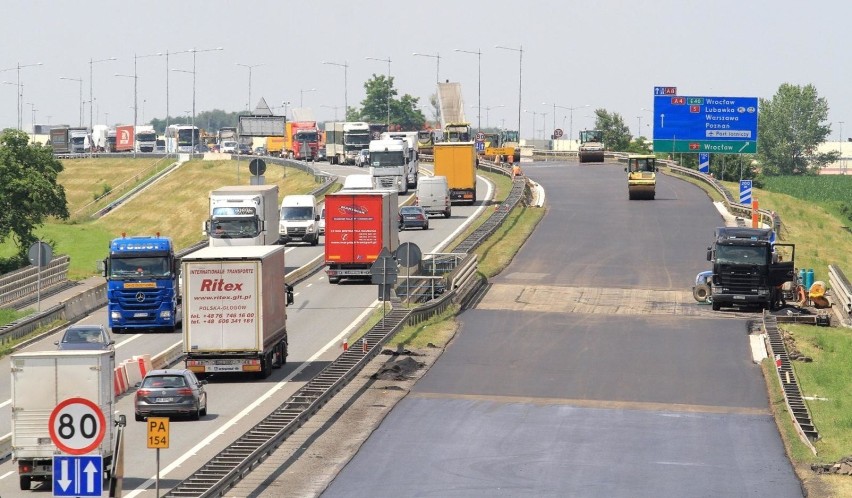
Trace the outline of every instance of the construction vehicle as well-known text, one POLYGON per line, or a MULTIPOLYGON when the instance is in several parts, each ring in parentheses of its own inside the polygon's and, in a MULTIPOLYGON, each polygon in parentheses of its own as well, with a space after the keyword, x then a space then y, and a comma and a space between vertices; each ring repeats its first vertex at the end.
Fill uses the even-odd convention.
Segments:
POLYGON ((625 170, 628 174, 628 192, 630 200, 642 199, 653 200, 655 197, 656 175, 656 158, 653 154, 644 155, 632 154, 628 156, 628 164, 625 170))
POLYGON ((719 310, 723 307, 758 306, 768 309, 776 309, 784 305, 784 287, 794 287, 796 280, 794 264, 795 258, 795 245, 776 243, 776 233, 770 228, 720 227, 716 229, 713 246, 707 248, 707 260, 713 263, 712 277, 710 281, 712 305, 713 310, 719 310))
POLYGON ((578 157, 580 163, 591 162, 604 162, 604 154, 603 131, 599 130, 581 130, 579 136, 579 143, 578 157))
POLYGON ((464 122, 456 122, 452 123, 447 123, 444 127, 444 141, 449 142, 468 142, 472 141, 471 130, 471 124, 464 122))
POLYGON ((433 146, 436 141, 436 130, 425 129, 417 132, 417 148, 418 154, 425 154, 429 155, 433 154, 433 146))
POLYGON ((476 154, 473 142, 442 142, 434 145, 434 175, 447 177, 451 201, 464 202, 472 204, 476 202, 476 154))

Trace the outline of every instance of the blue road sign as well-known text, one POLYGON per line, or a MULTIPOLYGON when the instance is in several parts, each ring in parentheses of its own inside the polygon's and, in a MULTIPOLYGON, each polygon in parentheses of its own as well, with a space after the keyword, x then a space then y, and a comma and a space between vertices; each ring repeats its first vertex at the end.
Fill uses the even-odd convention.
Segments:
POLYGON ((758 122, 758 99, 754 97, 702 97, 654 95, 654 126, 653 135, 655 152, 687 152, 756 153, 758 122))
POLYGON ((485 151, 485 145, 484 141, 476 141, 475 144, 476 151, 481 153, 485 151))
POLYGON ((752 180, 740 180, 740 204, 749 205, 752 203, 752 180))
POLYGON ((709 174, 710 170, 710 153, 699 153, 698 158, 699 171, 705 174, 709 174))
POLYGON ((53 456, 53 496, 60 497, 101 497, 103 490, 103 461, 101 455, 89 455, 85 456, 53 456))

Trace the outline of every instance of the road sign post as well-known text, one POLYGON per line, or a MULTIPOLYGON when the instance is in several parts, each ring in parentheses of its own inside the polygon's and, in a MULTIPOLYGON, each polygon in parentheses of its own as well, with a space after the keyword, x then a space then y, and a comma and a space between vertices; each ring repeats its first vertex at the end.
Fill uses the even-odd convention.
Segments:
POLYGON ((706 174, 709 174, 710 170, 710 153, 699 153, 698 158, 699 172, 706 174))
POLYGON ((84 398, 75 397, 64 400, 55 407, 49 416, 49 432, 52 441, 60 451, 73 455, 84 455, 96 450, 104 438, 106 431, 106 421, 103 413, 96 403, 84 398))
POLYGON ((383 302, 383 308, 382 325, 384 325, 384 320, 386 312, 386 301, 384 293, 388 291, 391 285, 396 283, 398 275, 398 269, 396 261, 390 252, 387 247, 383 247, 376 260, 371 267, 371 283, 386 287, 379 287, 380 296, 383 302))
POLYGON ((753 154, 757 152, 758 108, 758 99, 754 97, 698 97, 657 94, 654 98, 654 127, 653 134, 655 152, 665 152, 753 154))
POLYGON ((752 202, 752 180, 741 180, 740 184, 739 203, 745 205, 750 206, 752 202))
POLYGON ((47 266, 52 259, 52 250, 51 246, 44 242, 38 241, 30 246, 28 253, 30 263, 38 268, 37 275, 37 311, 40 311, 40 288, 41 272, 43 267, 47 266))
POLYGON ((156 492, 155 496, 160 496, 159 490, 160 488, 160 449, 169 447, 169 417, 147 417, 147 447, 156 449, 156 492))
POLYGON ((60 497, 72 496, 77 497, 101 497, 103 490, 103 458, 99 455, 73 456, 53 455, 53 496, 60 497))

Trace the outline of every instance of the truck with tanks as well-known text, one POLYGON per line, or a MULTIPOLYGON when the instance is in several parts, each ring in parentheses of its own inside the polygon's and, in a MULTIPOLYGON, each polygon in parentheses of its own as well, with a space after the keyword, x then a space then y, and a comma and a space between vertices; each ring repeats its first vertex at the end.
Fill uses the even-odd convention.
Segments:
POLYGON ((753 306, 769 309, 775 309, 784 305, 784 287, 787 282, 795 283, 796 279, 794 264, 795 258, 795 245, 778 243, 774 230, 767 228, 720 227, 715 230, 713 245, 707 249, 707 260, 713 263, 712 274, 709 279, 711 300, 713 310, 719 310, 723 307, 742 307, 753 306))
POLYGON ((272 245, 278 243, 279 235, 277 230, 278 222, 278 201, 279 191, 277 183, 270 185, 254 185, 224 186, 211 191, 209 195, 209 218, 204 222, 203 233, 208 237, 210 246, 241 246, 272 245))
POLYGON ((328 279, 331 284, 339 283, 341 279, 356 279, 367 280, 371 278, 370 269, 384 247, 393 254, 399 246, 399 234, 398 230, 399 212, 397 192, 389 190, 343 190, 325 196, 326 217, 325 240, 325 260, 328 279))
POLYGON ((116 414, 114 384, 115 354, 114 350, 71 350, 67 351, 30 351, 13 353, 10 358, 11 370, 11 439, 12 459, 17 466, 20 490, 29 490, 33 482, 50 482, 53 478, 53 459, 56 454, 68 453, 69 449, 78 450, 76 439, 66 431, 51 430, 51 422, 56 427, 64 425, 88 431, 94 428, 95 420, 86 421, 85 416, 93 417, 93 413, 83 412, 78 420, 65 420, 73 411, 63 415, 61 420, 50 420, 54 410, 73 404, 89 402, 103 432, 103 437, 94 437, 86 454, 103 457, 103 477, 109 476, 113 458, 114 445, 118 432, 124 425, 124 417, 116 414), (55 443, 52 431, 57 438, 55 443))
POLYGON ((110 241, 108 257, 100 263, 107 282, 107 313, 108 325, 113 333, 119 334, 128 331, 140 331, 157 330, 174 331, 181 318, 178 264, 171 238, 158 235, 127 237, 123 235, 110 241))
POLYGON ((288 353, 287 317, 286 306, 292 303, 292 289, 285 281, 285 246, 206 247, 182 257, 183 303, 186 318, 183 329, 183 347, 186 368, 201 376, 219 373, 250 373, 261 379, 270 376, 272 368, 279 368, 285 364, 288 353))
POLYGON ((472 204, 476 202, 476 154, 474 142, 441 142, 434 145, 434 175, 447 177, 451 200, 455 202, 464 202, 472 204))

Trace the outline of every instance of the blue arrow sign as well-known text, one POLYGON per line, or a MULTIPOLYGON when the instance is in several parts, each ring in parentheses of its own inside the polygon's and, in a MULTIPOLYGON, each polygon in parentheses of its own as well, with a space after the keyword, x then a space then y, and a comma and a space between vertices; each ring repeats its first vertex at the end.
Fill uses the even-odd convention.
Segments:
POLYGON ((758 99, 754 97, 701 97, 658 95, 654 96, 654 123, 653 138, 655 142, 655 150, 666 151, 710 152, 733 153, 754 153, 756 149, 758 122, 758 99))
POLYGON ((475 144, 476 151, 481 153, 485 151, 485 145, 484 141, 476 141, 475 144))
POLYGON ((86 456, 53 456, 53 496, 60 497, 70 496, 77 497, 101 497, 103 490, 103 460, 101 455, 90 455, 86 456))
POLYGON ((740 180, 740 204, 751 205, 752 201, 752 180, 740 180))
POLYGON ((699 172, 706 174, 709 174, 710 170, 710 153, 699 153, 698 158, 699 172))

